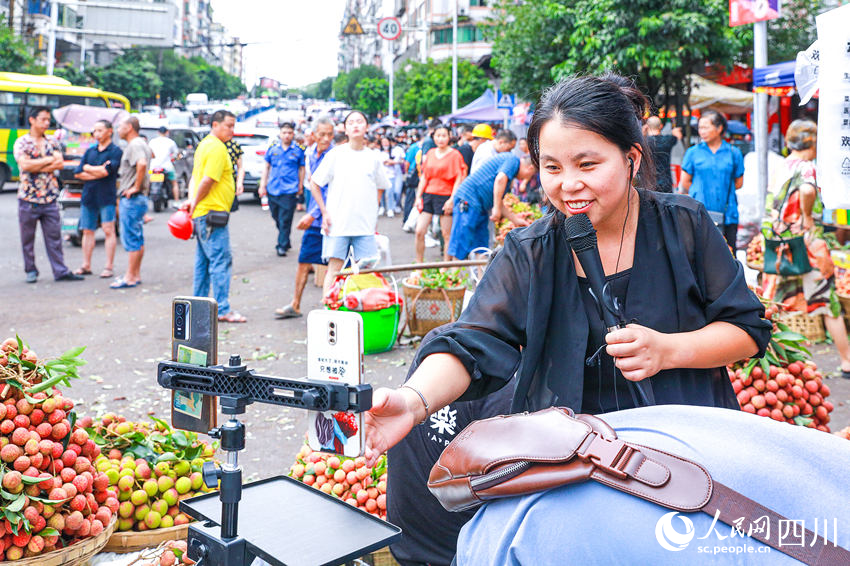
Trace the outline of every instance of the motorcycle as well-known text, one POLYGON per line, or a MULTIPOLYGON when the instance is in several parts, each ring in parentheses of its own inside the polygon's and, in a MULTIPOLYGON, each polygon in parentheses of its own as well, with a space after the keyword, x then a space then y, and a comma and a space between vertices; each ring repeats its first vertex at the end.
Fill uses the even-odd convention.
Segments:
POLYGON ((149 171, 150 185, 150 189, 149 198, 153 204, 153 208, 155 212, 160 212, 168 206, 169 196, 171 188, 171 182, 166 179, 165 168, 155 168, 149 171))

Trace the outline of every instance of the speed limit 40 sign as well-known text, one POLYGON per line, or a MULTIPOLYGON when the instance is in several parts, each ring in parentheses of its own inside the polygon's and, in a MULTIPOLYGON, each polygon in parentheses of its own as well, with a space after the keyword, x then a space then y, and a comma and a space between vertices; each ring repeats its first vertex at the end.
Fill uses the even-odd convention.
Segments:
POLYGON ((386 17, 378 21, 377 29, 379 36, 386 40, 395 40, 399 38, 402 31, 400 21, 394 17, 386 17))

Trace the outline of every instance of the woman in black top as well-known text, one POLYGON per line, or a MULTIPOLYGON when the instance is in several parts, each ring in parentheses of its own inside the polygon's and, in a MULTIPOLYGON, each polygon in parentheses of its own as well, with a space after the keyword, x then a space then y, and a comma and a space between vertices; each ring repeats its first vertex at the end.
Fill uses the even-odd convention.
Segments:
POLYGON ((423 341, 412 366, 413 375, 402 388, 376 390, 372 409, 366 415, 367 459, 371 460, 401 439, 417 423, 452 400, 479 398, 502 387, 516 374, 512 411, 536 410, 555 405, 595 413, 638 406, 628 382, 640 382, 649 404, 684 404, 739 408, 723 365, 748 357, 762 355, 771 335, 762 305, 746 286, 741 265, 730 254, 722 236, 701 204, 686 196, 656 193, 631 186, 636 174, 650 186, 654 171, 640 128, 647 101, 631 81, 612 74, 601 77, 578 77, 556 84, 542 97, 528 133, 531 156, 540 169, 541 184, 555 211, 525 229, 511 232, 479 285, 467 309, 457 322, 437 329, 423 341), (588 295, 583 271, 566 240, 564 218, 578 213, 586 213, 596 229, 602 265, 632 324, 606 335, 588 295), (607 343, 599 368, 585 366, 586 357, 607 343))

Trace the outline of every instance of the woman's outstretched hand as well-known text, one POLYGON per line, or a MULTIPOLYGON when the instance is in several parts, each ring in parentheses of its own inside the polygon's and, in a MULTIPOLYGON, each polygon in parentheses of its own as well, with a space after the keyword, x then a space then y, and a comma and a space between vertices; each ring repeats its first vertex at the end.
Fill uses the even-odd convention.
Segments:
POLYGON ((624 378, 631 381, 639 381, 655 375, 661 370, 666 369, 665 363, 669 358, 667 335, 637 324, 630 324, 625 327, 606 334, 607 345, 606 352, 614 358, 615 365, 621 372, 624 378))
MULTIPOLYGON (((416 417, 415 410, 411 408, 411 399, 402 390, 383 388, 374 391, 372 408, 364 414, 364 428, 366 451, 365 455, 367 466, 373 467, 380 455, 396 444, 408 434, 416 423, 416 417)), ((421 401, 417 397, 415 401, 421 405, 421 401)))

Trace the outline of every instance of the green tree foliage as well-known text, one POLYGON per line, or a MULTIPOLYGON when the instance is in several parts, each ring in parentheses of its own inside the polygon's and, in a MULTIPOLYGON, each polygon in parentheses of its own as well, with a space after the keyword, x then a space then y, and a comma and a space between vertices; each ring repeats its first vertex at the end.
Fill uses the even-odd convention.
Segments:
MULTIPOLYGON (((394 93, 395 97, 395 105, 404 120, 417 120, 449 113, 451 109, 451 60, 446 60, 436 63, 430 59, 426 63, 412 62, 395 75, 394 93)), ((468 61, 458 60, 458 106, 463 106, 480 96, 489 85, 483 70, 468 61)))
POLYGON ((365 79, 372 79, 381 78, 386 79, 385 73, 379 68, 373 65, 364 65, 353 69, 347 73, 340 73, 333 82, 333 92, 336 99, 344 101, 351 105, 356 105, 357 99, 357 94, 356 89, 359 82, 365 79))
POLYGON ((146 100, 153 99, 162 85, 153 63, 133 51, 129 51, 115 58, 109 65, 102 67, 88 67, 86 72, 96 86, 104 90, 120 93, 130 99, 133 105, 138 105, 146 100))
POLYGON ((356 102, 355 107, 370 116, 374 117, 379 113, 387 111, 388 103, 388 93, 389 85, 387 79, 381 78, 365 78, 359 81, 355 89, 356 97, 356 102))
POLYGON ((13 71, 26 73, 33 71, 33 67, 34 59, 27 45, 17 36, 13 32, 9 27, 5 16, 0 16, 0 69, 7 71, 13 71))
POLYGON ((81 86, 89 86, 91 82, 90 77, 84 72, 79 71, 78 67, 68 64, 66 65, 56 66, 54 70, 54 74, 69 81, 74 85, 81 86))
POLYGON ((197 92, 199 87, 199 79, 195 72, 196 66, 186 58, 176 54, 171 50, 151 53, 150 61, 157 66, 157 73, 162 83, 160 90, 160 98, 163 103, 171 100, 183 100, 188 93, 197 92))
POLYGON ((553 83, 552 68, 566 59, 569 54, 569 33, 572 28, 572 13, 567 11, 555 17, 547 2, 526 2, 518 3, 513 0, 501 0, 492 13, 490 25, 483 27, 486 39, 493 42, 491 65, 499 71, 502 79, 501 87, 504 92, 516 92, 524 100, 537 100, 544 89, 553 83), (545 37, 545 41, 538 40, 545 37))
POLYGON ((306 98, 311 98, 315 99, 326 100, 331 97, 333 89, 334 77, 326 77, 320 81, 309 85, 299 90, 300 94, 306 98))
POLYGON ((193 73, 198 77, 198 92, 205 92, 211 100, 215 100, 235 98, 246 90, 244 86, 238 78, 227 73, 220 67, 211 65, 201 58, 196 56, 189 59, 190 63, 194 66, 193 73))

